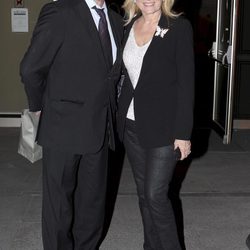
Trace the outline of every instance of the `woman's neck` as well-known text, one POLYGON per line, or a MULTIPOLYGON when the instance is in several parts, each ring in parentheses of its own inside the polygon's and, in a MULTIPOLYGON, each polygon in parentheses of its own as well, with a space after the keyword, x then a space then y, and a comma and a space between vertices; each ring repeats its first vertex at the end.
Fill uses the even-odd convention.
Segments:
POLYGON ((158 23, 159 20, 161 15, 161 11, 157 11, 157 12, 150 14, 142 14, 142 19, 145 24, 149 25, 153 24, 158 23))

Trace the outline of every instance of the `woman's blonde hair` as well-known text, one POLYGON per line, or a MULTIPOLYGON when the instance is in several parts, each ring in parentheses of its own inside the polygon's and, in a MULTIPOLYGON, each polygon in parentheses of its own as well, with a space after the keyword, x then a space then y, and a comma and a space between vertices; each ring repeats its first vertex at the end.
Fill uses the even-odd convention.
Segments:
MULTIPOLYGON (((137 6, 135 0, 125 0, 124 4, 122 6, 125 12, 125 17, 126 25, 130 23, 134 16, 141 14, 141 12, 139 8, 137 6)), ((172 8, 174 4, 175 0, 160 0, 158 1, 162 1, 161 9, 163 13, 164 14, 168 17, 172 17, 173 18, 179 16, 180 14, 175 13, 172 9, 172 8)))

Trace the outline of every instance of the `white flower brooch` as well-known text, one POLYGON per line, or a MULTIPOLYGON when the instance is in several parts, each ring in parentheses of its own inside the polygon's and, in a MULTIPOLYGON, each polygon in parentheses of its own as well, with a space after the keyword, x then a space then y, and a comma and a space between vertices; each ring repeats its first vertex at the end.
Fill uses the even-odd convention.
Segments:
POLYGON ((156 31, 155 36, 160 36, 162 39, 165 35, 169 30, 170 29, 164 29, 159 26, 158 25, 156 31))

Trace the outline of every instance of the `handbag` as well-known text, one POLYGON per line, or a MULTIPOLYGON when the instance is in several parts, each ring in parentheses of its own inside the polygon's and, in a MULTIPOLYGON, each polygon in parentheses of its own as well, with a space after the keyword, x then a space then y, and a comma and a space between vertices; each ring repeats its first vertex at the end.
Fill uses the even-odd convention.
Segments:
POLYGON ((36 162, 42 158, 42 147, 36 143, 36 138, 40 115, 36 115, 34 112, 30 112, 28 109, 24 109, 21 116, 21 125, 19 142, 18 147, 18 153, 26 158, 32 163, 36 162))

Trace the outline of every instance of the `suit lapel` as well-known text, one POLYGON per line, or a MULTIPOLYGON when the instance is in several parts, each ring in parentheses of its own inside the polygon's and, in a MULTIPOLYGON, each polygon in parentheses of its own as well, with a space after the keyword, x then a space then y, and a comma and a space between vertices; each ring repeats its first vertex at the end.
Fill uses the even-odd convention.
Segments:
POLYGON ((78 1, 77 5, 74 6, 75 10, 82 21, 83 25, 87 30, 92 40, 95 45, 96 50, 98 55, 102 61, 107 67, 108 68, 103 52, 100 39, 99 34, 97 29, 90 11, 89 8, 84 0, 80 0, 82 1, 78 1))
POLYGON ((114 70, 114 65, 117 63, 119 58, 120 58, 121 54, 121 36, 120 38, 118 32, 115 22, 114 17, 110 9, 108 7, 108 16, 111 27, 111 28, 115 42, 117 48, 116 59, 111 70, 111 73, 113 68, 114 70))
POLYGON ((108 7, 108 16, 110 23, 112 31, 114 38, 117 48, 117 49, 120 48, 121 39, 119 37, 118 32, 116 27, 114 18, 112 14, 112 13, 108 7))

